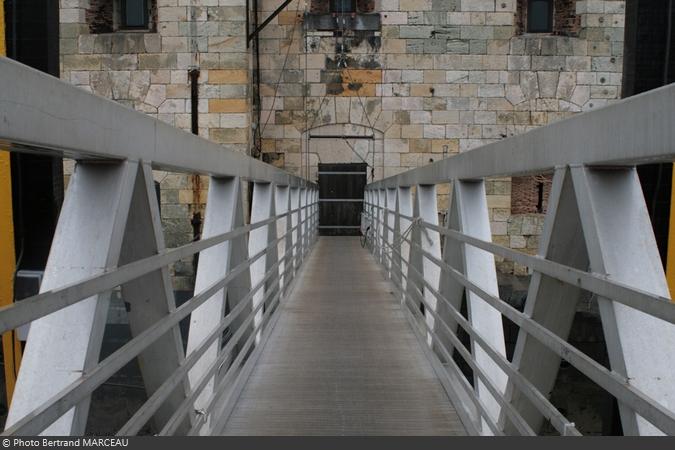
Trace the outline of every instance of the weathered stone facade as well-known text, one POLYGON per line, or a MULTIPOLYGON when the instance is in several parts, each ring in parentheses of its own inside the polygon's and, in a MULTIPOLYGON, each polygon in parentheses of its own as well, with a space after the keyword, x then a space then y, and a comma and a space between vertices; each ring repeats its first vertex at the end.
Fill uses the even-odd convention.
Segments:
MULTIPOLYGON (((149 29, 144 32, 137 31, 95 32, 108 30, 95 22, 94 6, 112 11, 113 0, 61 0, 60 29, 61 77, 82 88, 117 101, 187 131, 191 130, 191 105, 189 69, 199 68, 199 134, 233 150, 245 152, 249 150, 250 117, 249 90, 249 56, 245 36, 246 13, 245 0, 210 1, 156 0, 156 19, 151 17, 149 29)), ((161 185, 161 210, 168 247, 188 243, 195 237, 206 199, 207 177, 156 172, 155 176, 161 185)), ((175 265, 175 287, 180 290, 191 290, 193 267, 190 261, 175 265)))
MULTIPOLYGON (((315 180, 318 162, 368 162, 375 180, 413 168, 607 104, 620 96, 623 42, 624 1, 582 0, 556 0, 552 34, 527 34, 526 26, 527 0, 382 0, 356 2, 358 14, 378 15, 382 25, 375 30, 306 29, 307 13, 327 13, 329 0, 295 0, 259 34, 261 118, 251 113, 252 71, 255 57, 246 46, 245 0, 157 0, 156 32, 92 34, 86 16, 91 0, 61 0, 62 77, 74 84, 116 100, 183 129, 190 130, 190 92, 188 68, 199 68, 199 134, 232 149, 257 154, 251 147, 259 143, 264 160, 315 180), (328 138, 338 135, 373 135, 373 140, 328 138)), ((524 197, 512 197, 512 179, 502 178, 488 182, 489 203, 495 242, 530 252, 535 250, 543 219, 539 212, 531 210, 533 201, 545 205, 546 199, 537 197, 539 181, 515 180, 524 197)), ((192 238, 191 215, 203 207, 203 183, 175 174, 157 174, 162 183, 162 214, 171 227, 170 245, 192 238)), ((279 6, 279 0, 259 0, 260 22, 279 6)), ((439 187, 440 208, 447 208, 448 186, 439 187)), ((503 270, 523 272, 509 262, 499 262, 503 270)))
MULTIPOLYGON (((286 169, 316 177, 317 162, 333 162, 330 152, 341 154, 343 162, 358 162, 362 157, 372 164, 375 180, 559 120, 576 113, 601 107, 620 96, 623 45, 624 1, 556 0, 552 34, 527 34, 526 26, 527 0, 376 0, 374 13, 380 13, 382 25, 380 31, 302 31, 301 18, 291 7, 261 35, 262 94, 264 131, 262 146, 270 161, 282 161, 286 169), (331 142, 330 150, 322 141, 309 140, 303 130, 324 126, 327 134, 363 134, 374 128, 375 143, 370 145, 353 139, 347 149, 340 149, 339 139, 331 142), (300 82, 308 85, 303 93, 299 88, 300 82), (304 101, 307 117, 302 114, 304 101)), ((487 187, 495 242, 534 253, 544 220, 536 205, 545 205, 550 185, 550 177, 516 179, 514 195, 510 178, 491 180, 487 187)), ((439 186, 439 208, 447 208, 448 186, 439 186)), ((500 262, 501 270, 523 273, 524 267, 514 267, 511 262, 500 262)), ((275 2, 264 2, 265 15, 274 9, 275 2)))

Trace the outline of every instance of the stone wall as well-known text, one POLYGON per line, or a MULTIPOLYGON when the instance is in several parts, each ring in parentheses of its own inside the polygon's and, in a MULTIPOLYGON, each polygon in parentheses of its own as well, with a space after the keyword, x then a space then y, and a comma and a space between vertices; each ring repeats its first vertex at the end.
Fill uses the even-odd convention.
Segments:
MULTIPOLYGON (((370 31, 304 29, 306 12, 323 13, 329 10, 329 0, 294 0, 261 32, 259 42, 261 115, 251 114, 252 51, 246 47, 245 0, 157 0, 156 32, 92 33, 87 14, 99 0, 61 0, 62 77, 78 86, 113 99, 183 129, 190 130, 190 92, 188 68, 199 68, 199 134, 232 149, 257 155, 260 150, 265 161, 315 180, 318 162, 369 162, 369 179, 379 179, 560 120, 579 112, 599 108, 620 97, 623 42, 624 1, 583 0, 555 0, 554 33, 530 34, 523 28, 525 0, 381 0, 356 2, 359 14, 378 15, 382 26, 370 31), (325 139, 319 135, 372 135, 373 139, 325 139), (251 129, 260 134, 260 139, 251 139, 251 129)), ((533 209, 532 180, 516 180, 514 189, 510 178, 489 179, 487 188, 494 241, 533 253, 543 220, 541 213, 533 209)), ((169 230, 166 240, 173 246, 193 238, 192 217, 203 209, 205 180, 172 174, 157 174, 162 186, 162 213, 169 230)), ((278 0, 259 0, 259 23, 278 7, 278 0)), ((446 210, 449 187, 439 186, 439 207, 446 210)), ((500 261, 504 270, 525 270, 500 261)), ((191 272, 186 267, 184 283, 191 272)))
MULTIPOLYGON (((375 32, 353 31, 302 31, 302 5, 291 4, 261 35, 262 100, 264 128, 261 147, 267 158, 290 170, 315 178, 317 163, 330 157, 330 150, 314 144, 303 131, 308 128, 340 125, 345 130, 362 134, 372 127, 383 137, 369 148, 351 143, 355 151, 348 163, 364 158, 373 166, 375 180, 566 118, 576 113, 602 107, 620 96, 622 66, 624 1, 555 1, 553 34, 529 34, 522 28, 524 0, 377 0, 373 11, 381 16, 382 28, 375 32)), ((543 222, 542 213, 534 210, 536 198, 531 192, 536 185, 529 179, 517 180, 513 201, 510 178, 489 180, 487 190, 495 242, 534 253, 543 222), (514 203, 518 214, 510 213, 514 203)), ((263 18, 277 6, 274 1, 263 1, 263 18)), ((438 207, 447 208, 447 187, 442 187, 438 207)), ((526 269, 505 262, 501 268, 521 272, 526 269)), ((312 1, 313 10, 326 10, 319 0, 312 1)))
MULTIPOLYGON (((111 99, 187 131, 191 130, 191 105, 188 69, 199 68, 199 134, 221 144, 229 149, 245 152, 249 151, 249 56, 245 36, 246 0, 191 0, 156 0, 156 16, 147 32, 109 32, 105 21, 101 22, 100 8, 109 11, 114 2, 95 0, 61 0, 60 21, 61 78, 79 87, 111 99)), ((155 172, 155 179, 161 184, 161 210, 167 245, 172 247, 190 242, 199 231, 198 222, 202 220, 207 186, 207 177, 155 172)), ((192 287, 193 266, 190 259, 175 265, 175 289, 189 291, 192 287)), ((66 164, 67 173, 71 166, 66 164)))

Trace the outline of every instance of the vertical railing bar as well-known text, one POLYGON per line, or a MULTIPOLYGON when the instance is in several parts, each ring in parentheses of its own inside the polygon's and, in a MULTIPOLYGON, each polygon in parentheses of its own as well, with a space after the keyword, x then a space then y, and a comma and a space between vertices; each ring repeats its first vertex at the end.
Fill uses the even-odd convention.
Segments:
POLYGON ((630 385, 629 381, 616 372, 608 370, 574 347, 561 339, 511 306, 487 293, 464 277, 461 273, 439 260, 434 260, 433 256, 425 253, 426 257, 445 269, 458 281, 485 301, 494 307, 515 324, 526 330, 528 334, 567 361, 601 387, 614 396, 628 404, 663 432, 675 435, 675 414, 665 408, 638 389, 630 385))
MULTIPOLYGON (((486 374, 483 369, 478 366, 473 356, 468 349, 464 346, 456 335, 438 313, 434 311, 433 314, 443 328, 446 334, 451 340, 453 345, 465 360, 484 382, 491 393, 507 411, 507 415, 522 434, 527 435, 537 435, 522 417, 505 398, 503 394, 498 392, 492 381, 486 374)), ((453 359, 440 338, 425 322, 425 325, 433 336, 447 361, 452 361, 453 359)), ((437 298, 444 301, 451 309, 451 313, 455 319, 459 314, 450 303, 435 290, 425 282, 425 284, 437 298)), ((497 364, 501 365, 501 358, 497 361, 494 355, 499 355, 481 338, 478 339, 480 347, 489 347, 487 351, 497 364)), ((463 327, 472 337, 477 334, 473 326, 465 320, 463 320, 463 327)), ((419 289, 415 287, 414 291, 418 298, 426 304, 426 301, 419 289)), ((546 416, 550 411, 543 412, 546 416)), ((505 365, 510 366, 507 360, 505 365)), ((400 267, 394 263, 397 267, 400 271, 400 267)), ((570 425, 567 421, 564 425, 570 425)), ((551 404, 550 408, 555 408, 551 404)))
POLYGON ((568 284, 572 284, 597 295, 603 296, 668 322, 675 324, 675 305, 670 299, 643 291, 609 279, 602 275, 587 272, 546 259, 516 251, 503 246, 466 235, 455 230, 448 230, 423 221, 419 224, 437 231, 453 239, 527 266, 534 270, 568 284))
MULTIPOLYGON (((210 333, 194 351, 185 358, 179 369, 174 372, 136 412, 117 433, 119 435, 135 435, 152 416, 178 384, 182 381, 189 370, 208 348, 212 341, 216 339, 223 331, 227 327, 249 306, 248 302, 256 292, 260 290, 266 281, 273 275, 273 269, 279 266, 276 263, 275 267, 270 269, 262 280, 258 283, 251 290, 234 309, 227 314, 215 330, 210 333)), ((220 358, 227 358, 226 354, 218 356, 220 358)), ((204 378, 209 379, 210 375, 204 378)))
MULTIPOLYGON (((562 433, 566 426, 568 431, 571 424, 536 388, 514 368, 510 362, 497 352, 485 341, 482 338, 475 328, 463 317, 449 301, 436 290, 430 290, 434 295, 448 306, 449 312, 452 316, 469 335, 478 341, 479 345, 489 354, 502 369, 508 372, 513 377, 516 384, 527 396, 540 411, 545 416, 550 420, 556 429, 562 433)), ((452 332, 445 321, 440 320, 448 333, 452 332)), ((427 283, 426 288, 432 289, 427 283)), ((419 287, 415 286, 417 291, 419 291, 419 287)))
MULTIPOLYGON (((480 379, 484 381, 486 386, 504 408, 510 412, 507 415, 522 434, 533 436, 536 434, 513 409, 498 391, 484 372, 476 365, 475 360, 471 358, 471 354, 462 346, 457 348, 463 358, 475 372, 480 379)), ((441 352, 448 361, 454 361, 442 342, 439 336, 427 322, 423 320, 421 320, 428 334, 441 352)), ((490 415, 482 401, 472 390, 472 393, 481 406, 482 417, 490 427, 493 433, 499 435, 503 435, 503 431, 499 430, 494 420, 490 415)), ((414 308, 414 301, 409 294, 406 294, 406 303, 410 306, 414 308)), ((418 295, 418 299, 426 304, 426 303, 418 289, 413 289, 418 295)), ((435 317, 439 317, 434 311, 435 317)), ((401 287, 396 283, 397 288, 401 287)))
MULTIPOLYGON (((245 364, 242 366, 242 370, 237 374, 233 384, 235 392, 230 392, 226 402, 226 409, 223 416, 219 418, 219 423, 223 422, 228 418, 235 400, 241 395, 241 390, 245 381, 250 375, 250 373, 266 342, 269 337, 279 315, 274 315, 272 320, 275 322, 270 323, 261 341, 261 344, 255 348, 245 364)), ((217 392, 211 400, 211 402, 206 411, 208 413, 204 416, 204 420, 212 412, 217 400, 219 400, 227 385, 224 378, 219 384, 217 388, 217 392)), ((296 278, 297 271, 293 276, 289 285, 289 290, 293 288, 296 278)), ((196 431, 196 427, 188 434, 193 435, 196 431)), ((297 244, 300 245, 300 240, 297 244)))
MULTIPOLYGON (((183 403, 177 409, 159 434, 164 435, 172 433, 180 424, 193 402, 209 380, 225 361, 236 344, 238 344, 256 312, 262 307, 263 303, 260 303, 252 312, 227 343, 218 359, 210 366, 183 403)), ((229 371, 236 367, 246 354, 250 346, 249 342, 253 343, 255 336, 258 331, 263 329, 265 322, 264 318, 271 314, 274 308, 270 307, 264 311, 262 321, 259 325, 254 327, 253 331, 249 336, 245 345, 242 347, 237 356, 222 379, 225 380, 229 371)), ((267 301, 270 297, 274 297, 271 304, 276 304, 275 301, 282 294, 277 291, 267 291, 262 301, 267 301)), ((118 434, 123 435, 122 430, 118 434)), ((271 274, 273 269, 269 269, 271 274)), ((218 395, 214 392, 214 397, 218 395)))
MULTIPOLYGON (((502 435, 503 433, 497 428, 496 424, 489 415, 486 408, 469 383, 461 374, 461 371, 452 358, 448 358, 448 361, 452 363, 454 368, 459 375, 458 379, 463 384, 467 394, 476 408, 481 412, 481 416, 492 430, 495 435, 502 435)), ((421 313, 418 313, 414 303, 408 306, 409 301, 414 301, 409 292, 403 292, 400 285, 394 280, 394 285, 401 293, 404 298, 407 314, 413 317, 418 314, 425 327, 436 342, 440 344, 438 337, 429 327, 421 313), (412 308, 407 307, 412 306, 412 308)), ((411 323, 411 327, 420 340, 420 343, 424 342, 426 344, 427 340, 414 325, 417 321, 411 323)), ((481 428, 477 422, 474 426, 478 429, 481 428)), ((427 351, 432 351, 428 347, 427 351)), ((415 289, 416 293, 419 290, 415 289)))
POLYGON ((245 270, 255 261, 266 253, 265 249, 232 269, 226 276, 215 282, 199 294, 190 299, 170 314, 162 321, 149 328, 128 342, 96 366, 89 372, 73 382, 59 393, 54 396, 47 402, 34 410, 12 426, 5 429, 0 435, 11 435, 17 433, 29 435, 36 435, 56 420, 84 397, 90 393, 99 385, 141 352, 207 300, 216 292, 245 270))

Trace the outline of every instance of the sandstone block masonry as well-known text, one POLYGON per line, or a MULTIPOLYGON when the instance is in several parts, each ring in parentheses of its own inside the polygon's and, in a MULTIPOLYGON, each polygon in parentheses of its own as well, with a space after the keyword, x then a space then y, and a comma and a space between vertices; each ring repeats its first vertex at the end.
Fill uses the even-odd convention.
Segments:
MULTIPOLYGON (((331 14, 329 0, 295 0, 259 34, 261 118, 251 112, 253 58, 246 44, 246 0, 149 0, 153 11, 148 31, 125 31, 116 26, 117 0, 61 0, 61 74, 65 80, 189 131, 191 120, 189 69, 199 68, 199 134, 229 148, 254 154, 261 150, 265 161, 315 179, 318 162, 369 162, 371 178, 378 179, 545 125, 577 113, 601 107, 620 97, 625 2, 612 0, 554 0, 551 33, 528 33, 528 0, 358 0, 354 16, 378 16, 379 26, 363 30, 309 27, 309 14, 331 14), (316 140, 320 134, 373 135, 372 140, 316 140), (260 139, 251 138, 252 129, 260 130, 260 139)), ((487 188, 494 241, 529 252, 535 251, 551 179, 539 176, 531 178, 489 180, 487 188)), ((162 186, 162 213, 170 246, 193 238, 192 216, 203 209, 205 180, 172 174, 157 174, 162 186)), ((260 22, 279 6, 279 0, 259 0, 260 22)), ((189 289, 190 262, 178 269, 177 287, 189 289)), ((440 186, 439 207, 446 210, 449 187, 440 186)), ((524 269, 500 260, 501 270, 522 273, 524 269)))
MULTIPOLYGON (((381 26, 377 31, 326 30, 302 29, 303 16, 296 15, 296 21, 272 22, 261 43, 262 96, 264 128, 262 146, 266 159, 295 172, 315 177, 317 164, 330 158, 330 150, 312 143, 305 129, 350 133, 372 130, 377 142, 371 147, 350 144, 355 153, 348 162, 357 162, 362 158, 371 163, 375 180, 545 125, 581 112, 599 108, 620 97, 624 25, 624 1, 595 1, 555 0, 551 33, 527 33, 527 0, 376 0, 373 14, 380 14, 381 26), (301 98, 292 88, 301 78, 306 87, 301 98)), ((487 187, 494 241, 531 253, 537 250, 551 177, 539 176, 513 180, 508 178, 491 180, 487 187)), ((325 11, 329 6, 327 0, 312 0, 311 11, 325 11)), ((439 208, 447 209, 448 187, 440 187, 439 208)), ((500 260, 501 270, 523 273, 525 269, 500 260)), ((265 15, 274 8, 274 2, 264 2, 265 15)))
MULTIPOLYGON (((198 68, 199 116, 199 134, 233 150, 245 152, 249 150, 250 119, 249 92, 249 51, 246 47, 246 0, 148 0, 151 10, 149 26, 144 30, 125 30, 118 27, 119 0, 61 0, 60 29, 61 77, 77 86, 116 101, 189 132, 192 118, 189 70, 198 68)), ((172 247, 190 242, 199 232, 199 224, 203 217, 208 182, 206 177, 156 172, 155 177, 161 186, 161 210, 167 245, 172 247)), ((193 266, 190 260, 174 265, 174 287, 178 290, 192 289, 193 266)))

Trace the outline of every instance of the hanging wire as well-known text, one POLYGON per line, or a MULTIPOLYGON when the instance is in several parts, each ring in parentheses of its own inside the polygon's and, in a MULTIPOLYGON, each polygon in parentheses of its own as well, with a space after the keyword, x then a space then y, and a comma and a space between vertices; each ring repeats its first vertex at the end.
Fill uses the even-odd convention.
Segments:
POLYGON ((276 85, 275 85, 273 101, 268 115, 262 128, 261 133, 261 137, 263 136, 266 127, 271 117, 274 112, 274 108, 276 101, 278 89, 284 73, 289 57, 290 52, 294 39, 298 21, 297 16, 300 9, 300 1, 298 1, 295 13, 295 18, 291 32, 290 40, 279 76, 276 85))
MULTIPOLYGON (((355 84, 355 79, 349 68, 345 50, 345 40, 347 37, 347 31, 344 20, 345 8, 344 0, 337 0, 340 2, 338 11, 339 15, 336 19, 338 32, 336 36, 336 68, 344 70, 349 79, 348 84, 355 84)), ((307 142, 306 146, 307 150, 307 169, 309 172, 309 158, 310 154, 309 143, 309 130, 313 129, 321 114, 328 93, 325 93, 320 100, 318 110, 314 114, 310 125, 305 127, 307 142)), ((370 145, 365 157, 361 156, 347 140, 344 136, 342 138, 352 152, 356 154, 360 160, 367 164, 371 169, 371 179, 374 180, 375 162, 375 150, 373 147, 373 164, 368 163, 366 159, 371 153, 370 145)), ((371 118, 367 110, 363 99, 358 90, 354 91, 358 99, 359 104, 370 129, 374 132, 374 122, 371 118)), ((382 168, 384 172, 384 156, 383 154, 382 168)), ((379 118, 382 110, 380 110, 375 120, 379 118)), ((305 58, 307 58, 307 48, 305 48, 305 58)), ((309 112, 305 111, 306 120, 309 112)), ((306 37, 305 39, 305 47, 307 47, 306 37)), ((305 64, 305 72, 307 65, 305 64)))

